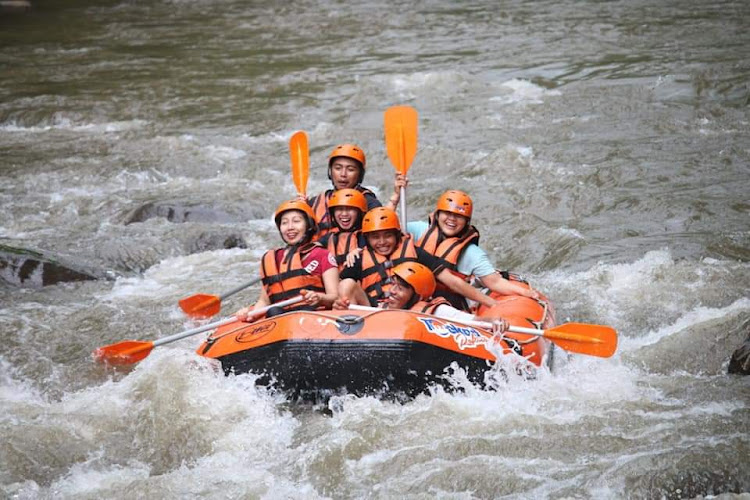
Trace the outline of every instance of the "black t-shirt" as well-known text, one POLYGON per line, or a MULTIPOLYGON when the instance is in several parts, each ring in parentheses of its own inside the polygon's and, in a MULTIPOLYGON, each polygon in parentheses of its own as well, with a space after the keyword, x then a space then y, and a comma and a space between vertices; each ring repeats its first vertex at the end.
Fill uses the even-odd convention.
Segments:
POLYGON ((374 208, 381 207, 382 205, 381 203, 374 194, 368 191, 364 191, 366 192, 363 192, 365 198, 367 202, 367 207, 368 211, 373 209, 374 208))
MULTIPOLYGON (((416 248, 417 256, 417 261, 430 269, 436 276, 445 268, 437 258, 420 248, 416 248)), ((356 261, 352 267, 345 267, 342 272, 341 270, 340 277, 342 279, 350 278, 360 282, 362 278, 362 258, 356 259, 356 261)), ((365 239, 363 235, 360 235, 360 248, 364 248, 365 239)))

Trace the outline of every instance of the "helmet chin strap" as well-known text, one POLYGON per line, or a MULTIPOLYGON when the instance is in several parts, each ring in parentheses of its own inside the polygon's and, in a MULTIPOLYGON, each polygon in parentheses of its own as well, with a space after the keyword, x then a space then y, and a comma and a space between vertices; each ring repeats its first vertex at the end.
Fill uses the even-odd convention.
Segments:
POLYGON ((410 309, 421 299, 415 291, 413 291, 412 296, 407 302, 404 306, 404 309, 410 309))

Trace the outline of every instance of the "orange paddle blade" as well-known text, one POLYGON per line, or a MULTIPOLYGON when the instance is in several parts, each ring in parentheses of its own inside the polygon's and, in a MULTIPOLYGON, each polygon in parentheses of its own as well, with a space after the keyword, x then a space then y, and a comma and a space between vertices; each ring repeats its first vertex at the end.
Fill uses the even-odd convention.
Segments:
POLYGON ((291 138, 289 143, 291 163, 293 181, 298 192, 303 195, 306 195, 306 189, 308 181, 309 169, 309 150, 307 134, 303 131, 297 131, 291 138))
POLYGON ((180 308, 189 316, 195 318, 208 318, 219 313, 221 306, 221 298, 215 295, 203 294, 196 294, 180 300, 179 303, 180 308))
POLYGON ((395 106, 387 109, 384 116, 385 134, 385 138, 387 154, 396 171, 402 174, 406 174, 411 165, 417 150, 418 118, 417 110, 409 106, 395 106))
POLYGON ((153 342, 143 341, 123 341, 118 343, 98 348, 93 353, 95 360, 113 365, 127 365, 137 363, 149 355, 154 346, 153 342))
POLYGON ((545 330, 544 337, 548 338, 563 349, 568 351, 606 358, 612 356, 616 350, 617 346, 617 334, 615 329, 609 326, 579 323, 568 323, 549 329, 545 330))

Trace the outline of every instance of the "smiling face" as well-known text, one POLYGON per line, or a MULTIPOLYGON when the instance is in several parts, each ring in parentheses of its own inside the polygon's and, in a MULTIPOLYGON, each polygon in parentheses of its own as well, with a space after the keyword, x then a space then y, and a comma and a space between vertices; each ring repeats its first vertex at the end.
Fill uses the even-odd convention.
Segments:
POLYGON ((366 233, 366 239, 369 246, 377 253, 384 256, 390 255, 396 248, 398 244, 398 232, 389 228, 388 230, 375 231, 366 233))
POLYGON ((443 211, 438 212, 437 220, 439 228, 447 237, 453 237, 461 233, 467 225, 468 221, 466 217, 451 212, 443 211))
POLYGON ((279 231, 284 242, 289 245, 293 245, 301 242, 305 238, 307 230, 307 218, 303 212, 296 210, 290 210, 281 215, 279 223, 279 231))
POLYGON ((385 301, 389 309, 401 309, 405 307, 407 303, 411 300, 414 294, 414 289, 398 276, 392 276, 393 281, 386 297, 385 301))
POLYGON ((336 190, 348 188, 354 188, 358 183, 361 169, 360 165, 356 160, 346 157, 335 157, 331 162, 329 169, 329 173, 334 186, 336 190))
POLYGON ((353 228, 360 214, 359 208, 343 206, 341 207, 335 207, 332 209, 335 221, 339 228, 343 231, 351 231, 353 228))

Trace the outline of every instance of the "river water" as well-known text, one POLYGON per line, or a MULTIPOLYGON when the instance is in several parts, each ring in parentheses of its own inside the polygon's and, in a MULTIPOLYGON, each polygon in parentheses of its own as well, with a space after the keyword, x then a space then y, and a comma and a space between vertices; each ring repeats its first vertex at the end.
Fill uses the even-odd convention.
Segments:
MULTIPOLYGON (((39 1, 27 12, 0 12, 0 244, 41 250, 107 271, 118 278, 25 289, 0 281, 0 490, 5 498, 682 498, 750 492, 750 379, 725 374, 729 356, 746 338, 750 323, 750 110, 750 4, 743 1, 479 2, 298 2, 276 6, 239 0, 39 1), (281 242, 269 217, 274 206, 293 195, 286 141, 295 130, 307 130, 311 146, 310 193, 326 189, 325 157, 336 142, 357 142, 369 154, 366 182, 387 199, 393 174, 383 149, 383 110, 398 103, 414 106, 420 113, 419 150, 410 172, 409 218, 424 218, 444 188, 461 188, 473 194, 482 243, 499 267, 522 273, 554 300, 559 320, 609 324, 620 332, 619 352, 610 360, 576 355, 530 381, 512 379, 489 392, 470 387, 455 395, 439 390, 403 404, 371 398, 336 397, 325 406, 301 407, 241 376, 226 377, 194 353, 199 336, 159 348, 135 368, 116 371, 91 362, 92 349, 128 338, 155 339, 192 327, 177 307, 177 299, 196 292, 221 293, 254 276, 262 251, 281 242), (209 206, 228 216, 223 220, 174 223, 160 217, 125 225, 131 211, 151 201, 209 206), (248 247, 198 251, 203 237, 241 234, 248 247)), ((224 313, 256 299, 257 287, 224 301, 224 313)))

